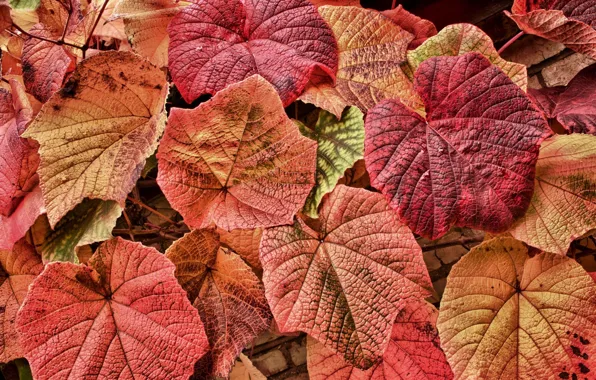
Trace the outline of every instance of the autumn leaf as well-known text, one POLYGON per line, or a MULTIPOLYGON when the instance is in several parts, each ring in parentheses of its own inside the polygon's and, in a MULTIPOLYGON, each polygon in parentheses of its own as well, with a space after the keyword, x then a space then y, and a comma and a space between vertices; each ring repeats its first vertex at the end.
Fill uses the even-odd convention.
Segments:
POLYGON ((514 237, 544 251, 565 255, 572 241, 581 237, 589 231, 596 228, 596 136, 577 134, 570 135, 557 135, 543 142, 536 168, 535 189, 529 208, 525 215, 516 222, 510 231, 514 237))
POLYGON ((208 349, 207 339, 199 316, 186 297, 186 293, 178 284, 174 275, 174 265, 156 250, 118 238, 102 243, 89 262, 89 266, 58 262, 47 264, 44 270, 31 286, 15 322, 35 379, 95 378, 110 379, 116 375, 119 379, 148 378, 187 378, 192 372, 192 366, 208 349))
POLYGON ((435 36, 428 39, 419 47, 416 50, 408 52, 408 63, 413 74, 422 62, 432 57, 443 56, 460 56, 470 52, 476 52, 481 54, 510 77, 512 81, 525 91, 527 87, 527 71, 525 65, 506 61, 500 57, 492 42, 491 38, 476 26, 469 24, 457 24, 447 26, 435 36))
POLYGON ((318 217, 317 209, 324 195, 332 191, 346 170, 354 165, 356 161, 363 158, 364 144, 364 124, 362 112, 356 107, 349 107, 343 114, 339 122, 334 115, 321 109, 315 126, 312 130, 300 122, 299 126, 303 135, 317 141, 317 157, 316 182, 307 199, 304 208, 305 214, 314 218, 318 217))
POLYGON ((229 248, 240 256, 253 270, 258 275, 262 275, 262 267, 259 258, 259 247, 262 235, 262 228, 258 228, 254 229, 236 229, 229 231, 222 229, 218 229, 221 243, 229 248))
POLYGON ((415 38, 408 44, 408 49, 414 49, 421 45, 425 40, 437 34, 437 30, 435 26, 431 21, 423 19, 405 10, 400 3, 396 8, 383 11, 382 14, 389 18, 403 29, 412 34, 415 38))
POLYGON ((307 359, 309 376, 311 380, 387 380, 448 380, 453 378, 453 374, 439 345, 438 333, 435 326, 438 312, 431 304, 421 300, 406 303, 405 308, 400 311, 394 324, 388 347, 381 361, 366 371, 359 369, 344 361, 341 357, 312 338, 308 337, 307 346, 307 359))
POLYGON ((316 232, 299 219, 293 226, 281 226, 265 230, 261 241, 260 256, 264 271, 263 280, 268 301, 280 331, 284 333, 299 331, 305 332, 357 367, 368 369, 382 356, 389 342, 392 326, 406 299, 428 296, 432 287, 423 260, 421 251, 409 229, 397 221, 394 213, 380 194, 339 185, 322 203, 319 213, 320 229, 316 232))
POLYGON ((23 87, 17 80, 10 79, 11 92, 0 88, 0 216, 10 216, 25 196, 35 188, 39 181, 36 171, 39 163, 39 157, 37 153, 37 144, 33 141, 19 137, 25 130, 32 117, 33 111, 23 87))
POLYGON ((55 261, 67 261, 77 263, 79 262, 75 251, 77 247, 107 240, 112 237, 112 232, 117 220, 122 213, 122 209, 117 202, 111 201, 103 201, 99 199, 85 199, 82 203, 78 204, 75 208, 67 213, 56 225, 54 229, 46 237, 41 249, 41 253, 44 263, 55 261))
POLYGON ((542 253, 530 258, 526 246, 512 238, 494 238, 474 248, 452 267, 442 299, 437 326, 440 334, 441 344, 457 379, 583 379, 591 369, 596 353, 596 333, 592 327, 596 322, 596 285, 592 279, 577 262, 562 255, 542 253))
POLYGON ((265 0, 196 0, 173 18, 168 27, 170 42, 168 54, 169 66, 173 80, 186 102, 190 103, 204 93, 214 94, 230 84, 241 81, 254 74, 258 74, 275 86, 285 107, 293 102, 303 91, 313 71, 318 68, 333 78, 337 67, 337 45, 330 29, 308 0, 288 0, 281 2, 265 0))
POLYGON ((544 112, 547 117, 554 118, 568 131, 572 133, 587 133, 596 135, 596 108, 595 104, 596 92, 596 65, 591 65, 578 73, 566 87, 559 86, 529 91, 530 95, 544 112))
POLYGON ((176 276, 180 284, 186 291, 191 302, 199 311, 211 346, 212 366, 212 376, 227 377, 237 357, 246 346, 261 333, 267 330, 271 323, 271 314, 265 298, 263 286, 247 264, 235 253, 221 246, 219 234, 213 230, 206 229, 202 230, 194 230, 175 242, 166 252, 166 257, 176 265, 176 276))
POLYGON ((106 52, 89 58, 80 64, 62 89, 44 105, 36 119, 32 122, 23 136, 39 141, 41 161, 38 171, 49 220, 52 227, 69 211, 86 198, 112 200, 122 204, 139 176, 146 158, 153 153, 165 125, 164 103, 167 92, 165 76, 159 69, 134 54, 123 52, 106 52))
POLYGON ((180 212, 186 223, 193 228, 207 227, 213 221, 218 227, 228 230, 237 228, 250 229, 292 223, 293 217, 302 206, 314 183, 316 143, 300 134, 298 128, 286 115, 275 89, 262 77, 255 75, 239 83, 234 84, 219 92, 209 101, 191 110, 173 108, 158 153, 158 183, 173 208, 180 212))
POLYGON ((340 119, 345 106, 356 106, 365 111, 384 99, 399 98, 410 107, 419 108, 421 101, 413 90, 411 83, 399 65, 406 60, 406 50, 413 37, 388 18, 374 10, 352 7, 322 6, 318 11, 330 26, 337 40, 339 49, 339 62, 335 85, 328 76, 320 72, 315 73, 300 100, 311 103, 332 113, 340 119))
POLYGON ((422 62, 415 75, 414 86, 425 102, 427 115, 425 119, 396 100, 386 100, 368 112, 366 119, 365 159, 372 185, 384 194, 403 220, 416 233, 432 239, 441 238, 453 225, 470 227, 496 233, 503 232, 513 224, 514 220, 525 213, 533 192, 533 183, 539 143, 550 133, 546 121, 521 89, 499 69, 478 53, 470 53, 457 57, 435 57, 422 62))
POLYGON ((533 34, 553 41, 562 43, 569 48, 592 58, 596 60, 596 18, 593 8, 596 4, 595 0, 515 0, 511 12, 504 11, 515 22, 521 30, 529 34, 533 34))
POLYGON ((151 62, 160 68, 168 65, 168 56, 169 36, 167 30, 168 25, 174 16, 189 3, 184 1, 166 0, 120 0, 114 11, 114 17, 122 18, 124 22, 125 32, 135 52, 145 57, 151 62))
POLYGON ((355 6, 360 7, 360 0, 310 0, 311 3, 317 7, 320 7, 325 5, 342 6, 355 6))
POLYGON ((37 275, 42 271, 43 265, 39 256, 36 252, 34 247, 22 239, 14 245, 12 249, 8 250, 0 249, 0 303, 2 307, 0 311, 0 362, 5 363, 23 356, 24 351, 21 345, 20 340, 14 325, 18 310, 21 305, 26 294, 29 286, 37 275))

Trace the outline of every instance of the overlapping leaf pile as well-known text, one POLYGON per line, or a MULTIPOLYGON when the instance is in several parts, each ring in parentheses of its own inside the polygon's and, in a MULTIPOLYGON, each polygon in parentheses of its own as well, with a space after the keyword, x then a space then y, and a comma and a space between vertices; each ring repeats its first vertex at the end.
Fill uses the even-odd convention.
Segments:
MULTIPOLYGON (((0 362, 26 357, 34 379, 225 378, 238 372, 249 378, 262 378, 243 351, 264 331, 308 334, 307 365, 311 379, 584 379, 596 372, 596 282, 570 255, 570 244, 596 230, 595 66, 585 69, 566 87, 527 92, 526 67, 501 59, 489 37, 472 24, 451 25, 438 32, 433 24, 399 7, 381 12, 361 7, 357 1, 259 0, 117 0, 0 1, 0 44, 2 52, 0 103, 0 362), (436 295, 417 238, 440 239, 454 227, 469 227, 499 235, 476 247, 454 266, 438 309, 424 299, 436 295), (160 202, 155 208, 143 202, 152 196, 160 202), (243 364, 231 371, 238 356, 243 364)), ((595 1, 516 1, 510 15, 524 31, 562 42, 580 52, 596 57, 595 1)))

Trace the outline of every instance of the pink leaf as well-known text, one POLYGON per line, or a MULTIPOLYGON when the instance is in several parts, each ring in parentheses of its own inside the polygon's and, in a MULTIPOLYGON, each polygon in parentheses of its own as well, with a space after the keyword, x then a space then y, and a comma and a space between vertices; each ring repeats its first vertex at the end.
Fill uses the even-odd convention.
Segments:
POLYGON ((337 44, 330 28, 319 15, 315 7, 306 0, 288 0, 279 2, 268 0, 195 0, 192 4, 185 8, 173 18, 168 28, 170 36, 169 55, 169 65, 174 82, 188 104, 204 93, 214 94, 228 85, 242 80, 254 74, 259 74, 275 86, 285 106, 293 102, 302 92, 315 68, 320 68, 333 78, 337 67, 338 59, 337 44))
POLYGON ((35 221, 41 214, 45 213, 45 207, 41 190, 39 186, 25 196, 11 215, 6 217, 0 215, 0 249, 12 249, 14 243, 24 236, 35 221))
POLYGON ((156 250, 117 237, 102 244, 89 261, 89 266, 58 262, 50 263, 33 283, 17 317, 16 325, 35 379, 83 379, 187 378, 192 373, 193 365, 209 348, 201 320, 174 276, 174 265, 156 250))
POLYGON ((497 233, 505 230, 527 210, 533 191, 535 168, 540 143, 550 132, 544 118, 521 89, 499 69, 478 53, 469 53, 458 57, 436 57, 424 61, 415 73, 415 88, 426 104, 426 119, 396 100, 385 100, 369 111, 366 120, 365 158, 372 184, 384 194, 403 220, 417 233, 435 239, 441 237, 454 225, 471 227, 497 233))
POLYGON ((414 35, 414 39, 408 44, 408 49, 414 49, 421 45, 425 40, 437 34, 437 30, 435 26, 431 21, 423 19, 405 10, 400 3, 395 9, 382 11, 383 15, 389 18, 395 23, 403 29, 414 35))

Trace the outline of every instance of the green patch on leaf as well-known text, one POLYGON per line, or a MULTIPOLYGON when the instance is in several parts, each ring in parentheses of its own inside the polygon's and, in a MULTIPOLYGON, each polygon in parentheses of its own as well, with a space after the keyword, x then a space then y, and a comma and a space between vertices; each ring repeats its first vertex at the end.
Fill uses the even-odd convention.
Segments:
POLYGON ((352 167, 356 161, 363 158, 365 132, 362 112, 356 107, 348 107, 343 113, 340 121, 335 116, 327 111, 321 110, 317 121, 312 130, 301 123, 297 123, 303 135, 318 142, 317 157, 316 182, 307 199, 303 210, 309 217, 318 218, 317 210, 323 196, 333 190, 346 169, 352 167))
POLYGON ((39 6, 40 2, 40 0, 10 0, 10 4, 12 9, 34 10, 35 9, 39 6))

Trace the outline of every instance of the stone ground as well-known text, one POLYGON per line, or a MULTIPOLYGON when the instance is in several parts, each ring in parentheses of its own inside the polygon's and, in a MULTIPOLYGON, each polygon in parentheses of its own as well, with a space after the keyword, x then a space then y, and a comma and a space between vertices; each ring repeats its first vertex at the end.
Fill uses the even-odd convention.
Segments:
MULTIPOLYGON (((529 81, 529 88, 538 88, 565 85, 582 69, 595 62, 587 57, 567 49, 563 45, 533 36, 524 36, 508 48, 502 55, 507 60, 524 64, 528 67, 529 81)), ((278 380, 307 380, 306 355, 306 336, 302 334, 291 336, 283 336, 268 332, 257 339, 252 347, 245 350, 244 354, 267 379, 278 380)), ((474 246, 480 243, 484 237, 484 232, 456 228, 439 240, 433 241, 418 239, 423 251, 424 259, 429 271, 436 293, 429 301, 438 306, 446 283, 446 278, 452 266, 474 246)), ((577 258, 588 271, 596 271, 596 260, 594 254, 596 247, 593 239, 585 239, 576 245, 577 258)), ((239 360, 231 376, 232 380, 260 380, 257 375, 249 376, 242 362, 239 360)))

